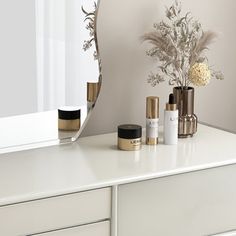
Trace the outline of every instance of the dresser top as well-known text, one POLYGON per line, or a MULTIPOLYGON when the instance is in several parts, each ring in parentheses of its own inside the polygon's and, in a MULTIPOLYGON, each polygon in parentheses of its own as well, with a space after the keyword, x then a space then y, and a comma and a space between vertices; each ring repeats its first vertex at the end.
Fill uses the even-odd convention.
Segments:
POLYGON ((236 164, 236 135, 203 125, 199 125, 198 132, 195 137, 188 139, 180 139, 177 146, 168 146, 161 144, 157 146, 148 146, 144 145, 141 151, 132 152, 120 151, 116 148, 117 137, 116 133, 80 138, 78 142, 72 144, 38 149, 0 155, 0 206, 55 196, 65 194, 128 183, 173 175, 231 164, 236 164))

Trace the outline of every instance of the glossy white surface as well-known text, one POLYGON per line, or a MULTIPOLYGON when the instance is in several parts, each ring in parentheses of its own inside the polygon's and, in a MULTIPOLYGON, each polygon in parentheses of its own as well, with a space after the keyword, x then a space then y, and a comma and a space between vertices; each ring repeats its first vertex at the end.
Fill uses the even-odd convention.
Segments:
POLYGON ((228 232, 224 233, 211 235, 212 236, 236 236, 236 231, 231 231, 233 232, 228 232))
POLYGON ((219 234, 209 235, 212 236, 236 236, 236 231, 235 230, 231 232, 221 233, 223 234, 219 234))
POLYGON ((185 139, 179 140, 178 146, 166 146, 161 144, 156 147, 153 147, 144 145, 141 151, 131 152, 119 151, 116 147, 117 138, 115 133, 97 136, 82 138, 76 143, 68 145, 51 147, 7 154, 1 154, 0 159, 0 205, 4 205, 19 202, 86 190, 149 179, 197 170, 236 163, 236 135, 205 126, 199 125, 199 129, 197 135, 191 139, 185 139))

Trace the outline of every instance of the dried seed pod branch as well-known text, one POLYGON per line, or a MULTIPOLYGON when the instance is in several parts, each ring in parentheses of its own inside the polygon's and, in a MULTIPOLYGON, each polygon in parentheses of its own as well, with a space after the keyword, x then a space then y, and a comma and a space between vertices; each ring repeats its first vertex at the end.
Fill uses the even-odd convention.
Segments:
MULTIPOLYGON (((149 42, 153 47, 146 52, 146 54, 156 60, 158 64, 158 72, 149 74, 148 82, 153 86, 155 86, 161 82, 165 81, 166 76, 170 78, 169 83, 171 85, 175 85, 183 87, 188 86, 196 80, 189 78, 189 70, 195 65, 195 68, 206 68, 205 66, 201 66, 201 64, 207 64, 208 60, 204 53, 217 36, 213 31, 204 31, 200 23, 196 20, 194 20, 190 12, 182 15, 182 10, 181 3, 176 0, 170 8, 166 8, 166 13, 167 21, 163 21, 154 24, 154 31, 144 34, 140 40, 149 42), (198 62, 199 66, 196 65, 198 62)), ((217 72, 212 69, 209 69, 211 76, 217 79, 223 79, 223 75, 221 72, 217 72)))

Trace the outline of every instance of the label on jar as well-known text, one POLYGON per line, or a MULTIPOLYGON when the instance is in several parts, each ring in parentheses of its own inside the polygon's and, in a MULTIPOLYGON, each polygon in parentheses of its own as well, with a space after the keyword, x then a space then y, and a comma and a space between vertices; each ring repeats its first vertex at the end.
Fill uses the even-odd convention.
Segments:
POLYGON ((159 119, 146 119, 146 137, 151 138, 158 138, 159 124, 159 119))

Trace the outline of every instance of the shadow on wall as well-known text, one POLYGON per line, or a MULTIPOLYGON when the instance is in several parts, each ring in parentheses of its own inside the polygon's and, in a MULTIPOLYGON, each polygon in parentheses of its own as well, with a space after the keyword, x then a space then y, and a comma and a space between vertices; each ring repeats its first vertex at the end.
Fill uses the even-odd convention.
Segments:
MULTIPOLYGON (((132 0, 113 0, 107 1, 101 0, 100 13, 98 25, 98 35, 103 68, 103 81, 101 93, 93 113, 83 133, 84 136, 94 135, 116 131, 118 125, 125 123, 135 123, 145 126, 145 100, 146 96, 155 95, 160 97, 160 124, 163 120, 163 111, 168 95, 173 89, 166 83, 161 84, 154 88, 147 84, 147 78, 150 71, 156 68, 155 62, 146 56, 145 52, 148 47, 148 44, 141 44, 140 37, 143 33, 150 31, 154 22, 159 22, 164 16, 165 6, 171 5, 172 1, 168 0, 144 0, 140 1, 132 0)), ((196 90, 196 112, 200 120, 229 130, 236 131, 236 99, 234 91, 236 84, 234 77, 234 56, 236 53, 236 45, 233 41, 236 35, 236 29, 232 31, 234 22, 236 17, 234 13, 236 6, 236 2, 231 0, 221 1, 221 0, 211 0, 207 6, 204 0, 195 1, 191 0, 182 0, 184 11, 191 11, 195 17, 201 21, 205 29, 211 29, 220 33, 220 37, 212 47, 208 55, 212 64, 221 69, 225 75, 225 81, 213 81, 207 88, 200 88, 196 90), (214 1, 214 9, 212 6, 213 1, 214 1), (205 8, 201 8, 204 4, 205 8), (232 28, 228 26, 232 24, 232 28)))

